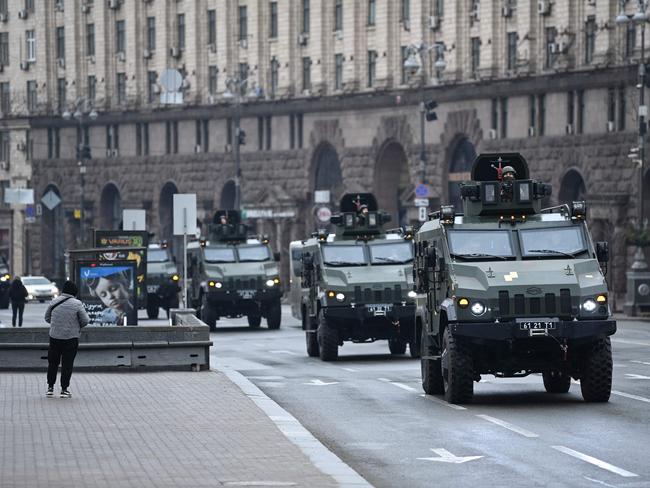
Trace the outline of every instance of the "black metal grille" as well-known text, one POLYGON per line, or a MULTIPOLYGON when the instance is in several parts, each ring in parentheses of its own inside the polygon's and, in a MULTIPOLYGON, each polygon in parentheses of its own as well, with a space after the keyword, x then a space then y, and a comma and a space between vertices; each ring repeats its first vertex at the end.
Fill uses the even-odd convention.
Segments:
POLYGON ((510 300, 508 291, 499 291, 499 309, 502 316, 506 316, 510 314, 510 300))
POLYGON ((560 289, 560 312, 563 314, 571 314, 571 294, 569 289, 560 289))
POLYGON ((361 286, 355 286, 354 290, 355 302, 361 302, 362 298, 361 286))
POLYGON ((556 313, 556 298, 555 294, 549 293, 548 292, 545 296, 545 302, 546 312, 550 314, 552 314, 556 313))
POLYGON ((530 313, 533 314, 539 314, 541 311, 541 299, 538 297, 533 297, 529 299, 530 313))
POLYGON ((558 305, 558 297, 553 293, 547 293, 542 297, 527 297, 523 294, 516 294, 512 300, 508 291, 504 290, 499 291, 498 298, 498 305, 501 317, 516 316, 534 315, 555 316, 559 314, 564 315, 571 315, 573 306, 571 293, 569 289, 560 290, 559 303, 558 305))
POLYGON ((390 288, 385 288, 384 293, 384 301, 389 303, 393 301, 393 290, 390 288))
POLYGON ((367 302, 371 302, 372 300, 372 290, 368 288, 364 289, 364 301, 367 302))
POLYGON ((525 299, 523 294, 516 294, 514 300, 514 310, 515 314, 520 315, 526 314, 525 313, 525 299))
POLYGON ((374 295, 374 300, 378 302, 381 302, 382 300, 382 294, 381 290, 375 290, 374 295))

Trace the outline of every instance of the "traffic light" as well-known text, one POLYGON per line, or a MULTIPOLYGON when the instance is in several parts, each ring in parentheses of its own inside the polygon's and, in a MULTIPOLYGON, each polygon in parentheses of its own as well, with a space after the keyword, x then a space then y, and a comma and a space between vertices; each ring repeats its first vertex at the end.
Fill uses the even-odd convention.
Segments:
POLYGON ((241 145, 245 145, 246 143, 246 134, 244 130, 240 129, 239 129, 237 137, 238 139, 238 144, 241 145))
POLYGON ((425 117, 427 121, 434 121, 438 119, 436 112, 434 111, 436 107, 437 109, 438 103, 435 101, 431 100, 429 101, 424 103, 425 113, 425 117))

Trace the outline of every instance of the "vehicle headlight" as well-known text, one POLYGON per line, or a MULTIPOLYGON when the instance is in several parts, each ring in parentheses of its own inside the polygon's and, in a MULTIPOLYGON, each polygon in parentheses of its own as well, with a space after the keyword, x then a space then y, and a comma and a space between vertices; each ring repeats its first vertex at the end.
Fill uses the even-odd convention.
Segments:
POLYGON ((477 301, 472 304, 470 309, 472 314, 476 316, 478 316, 482 315, 486 312, 486 308, 484 304, 481 302, 477 301))
POLYGON ((583 310, 590 313, 595 311, 597 307, 597 304, 595 300, 591 299, 588 299, 583 302, 582 306, 583 310))
POLYGON ((218 289, 222 288, 223 284, 220 282, 211 281, 208 283, 210 287, 218 288, 218 289))
POLYGON ((174 274, 171 276, 171 280, 174 281, 178 281, 180 280, 180 276, 178 274, 174 274))
POLYGON ((470 302, 469 301, 467 298, 460 298, 459 300, 458 298, 457 304, 458 304, 460 308, 466 308, 468 307, 470 302))
POLYGON ((417 293, 414 291, 412 290, 408 292, 407 295, 410 298, 415 298, 417 297, 417 293))
POLYGON ((275 281, 272 279, 270 279, 266 281, 266 286, 270 288, 274 286, 275 285, 275 281))
POLYGON ((344 294, 339 292, 339 293, 336 294, 336 300, 340 302, 343 302, 345 300, 345 296, 344 294))
POLYGON ((28 300, 32 300, 34 298, 32 294, 28 294, 27 298, 28 300))

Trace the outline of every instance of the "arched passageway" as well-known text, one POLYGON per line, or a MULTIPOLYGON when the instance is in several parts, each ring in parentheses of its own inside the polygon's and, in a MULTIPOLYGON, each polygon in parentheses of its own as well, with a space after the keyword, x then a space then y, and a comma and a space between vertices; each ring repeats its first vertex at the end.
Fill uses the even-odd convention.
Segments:
POLYGON ((224 185, 222 189, 220 200, 219 210, 232 210, 235 208, 236 198, 236 188, 234 180, 228 180, 224 185))
POLYGON ((456 143, 449 162, 447 203, 456 207, 457 211, 462 211, 462 203, 460 195, 460 189, 459 182, 471 180, 471 171, 473 163, 477 156, 476 151, 474 146, 467 137, 463 136, 456 143))
POLYGON ((64 254, 66 245, 65 234, 65 216, 63 204, 61 203, 62 197, 58 188, 54 185, 48 185, 42 195, 49 204, 42 203, 41 250, 41 268, 43 275, 53 280, 60 281, 65 281, 65 259, 64 254), (55 202, 58 198, 58 203, 51 208, 52 204, 48 202, 55 202), (52 194, 57 197, 52 199, 52 194))
POLYGON ((313 191, 319 191, 326 190, 330 191, 331 204, 337 205, 340 199, 343 187, 342 173, 339 158, 335 148, 330 144, 325 142, 320 144, 315 152, 314 159, 314 166, 313 191))
POLYGON ((409 175, 407 157, 402 145, 394 141, 387 143, 381 151, 375 167, 375 194, 380 209, 390 213, 396 226, 407 224, 408 197, 412 190, 412 186, 409 175))
POLYGON ((100 228, 103 230, 119 230, 121 227, 122 216, 121 199, 120 193, 117 187, 113 184, 109 183, 103 189, 100 200, 100 228))
POLYGON ((575 170, 569 170, 562 179, 558 196, 559 204, 570 203, 574 201, 584 200, 586 192, 585 182, 579 172, 575 170))
POLYGON ((173 195, 179 193, 175 184, 171 182, 167 182, 163 187, 160 194, 159 207, 160 239, 170 241, 173 239, 173 195))

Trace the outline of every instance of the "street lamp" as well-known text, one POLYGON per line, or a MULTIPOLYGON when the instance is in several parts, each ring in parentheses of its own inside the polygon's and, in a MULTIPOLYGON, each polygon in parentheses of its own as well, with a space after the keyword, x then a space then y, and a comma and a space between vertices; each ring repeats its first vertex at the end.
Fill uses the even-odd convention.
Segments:
POLYGON ((419 171, 421 184, 425 181, 426 162, 425 135, 425 120, 429 121, 436 120, 437 116, 433 110, 438 106, 435 101, 426 102, 424 89, 427 81, 426 72, 426 64, 421 61, 426 53, 434 49, 436 50, 436 60, 434 64, 437 80, 439 83, 442 72, 446 68, 446 64, 444 60, 444 45, 439 43, 434 44, 430 46, 424 43, 412 44, 407 47, 408 56, 404 62, 403 66, 406 72, 413 77, 420 73, 420 139, 421 143, 420 156, 420 164, 419 171))
POLYGON ((85 162, 92 158, 89 142, 85 136, 85 127, 89 118, 92 121, 97 119, 98 115, 97 111, 91 106, 89 110, 85 114, 84 110, 89 101, 84 98, 80 98, 75 103, 75 112, 72 114, 67 110, 63 112, 62 117, 66 120, 70 120, 73 118, 78 122, 79 141, 77 148, 76 156, 80 180, 80 201, 79 220, 80 224, 79 241, 80 246, 84 243, 85 233, 85 218, 84 211, 85 197, 84 193, 85 187, 85 175, 87 170, 85 162))

